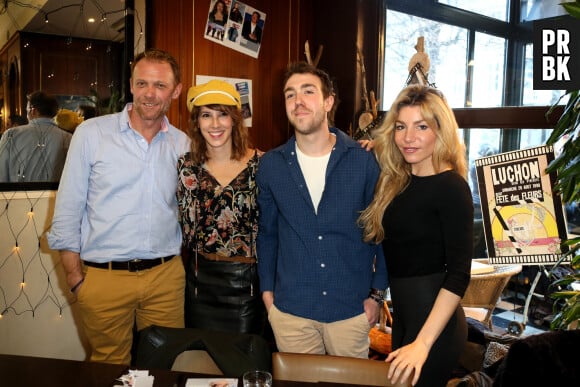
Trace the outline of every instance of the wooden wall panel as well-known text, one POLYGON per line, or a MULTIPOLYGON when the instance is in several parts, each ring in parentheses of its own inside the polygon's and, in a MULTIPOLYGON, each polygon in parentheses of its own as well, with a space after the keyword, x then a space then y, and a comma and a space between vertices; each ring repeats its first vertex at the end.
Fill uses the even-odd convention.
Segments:
POLYGON ((188 88, 192 85, 196 75, 207 75, 251 79, 253 84, 253 111, 251 133, 255 145, 262 150, 268 150, 286 141, 292 133, 287 121, 282 95, 282 76, 287 64, 292 61, 304 58, 303 52, 304 36, 302 26, 302 14, 309 14, 310 1, 302 0, 254 0, 245 2, 266 14, 266 19, 261 46, 258 58, 254 58, 204 38, 206 22, 209 11, 210 0, 177 0, 169 2, 162 0, 148 0, 147 7, 147 47, 156 47, 168 50, 178 58, 183 72, 182 80, 184 87, 179 103, 174 105, 168 114, 172 123, 182 129, 187 127, 189 119, 185 101, 188 88))
POLYGON ((59 36, 25 32, 17 32, 12 38, 2 49, 0 53, 0 69, 6 76, 3 87, 4 107, 5 114, 2 118, 4 125, 9 114, 21 114, 25 115, 26 95, 37 90, 43 90, 51 94, 68 96, 75 95, 91 96, 95 90, 102 103, 106 102, 110 96, 112 88, 117 89, 120 84, 120 77, 119 72, 113 70, 120 68, 121 58, 121 45, 104 41, 73 38, 70 42, 65 36, 59 36), (91 48, 86 50, 90 42, 91 48))
POLYGON ((79 39, 75 38, 68 42, 68 37, 20 32, 20 41, 23 70, 22 74, 24 94, 41 89, 55 95, 90 95, 93 88, 98 94, 99 98, 104 99, 109 97, 111 93, 110 84, 119 85, 120 78, 111 68, 119 66, 121 57, 120 44, 103 41, 79 39), (89 42, 91 48, 87 50, 89 42))

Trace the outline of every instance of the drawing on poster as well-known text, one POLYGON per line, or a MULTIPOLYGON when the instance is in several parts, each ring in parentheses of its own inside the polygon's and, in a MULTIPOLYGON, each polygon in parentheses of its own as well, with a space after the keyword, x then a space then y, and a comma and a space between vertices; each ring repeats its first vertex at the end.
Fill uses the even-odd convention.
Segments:
POLYGON ((252 7, 245 3, 235 0, 210 0, 209 12, 205 29, 204 36, 207 39, 235 50, 256 58, 258 57, 262 41, 266 17, 265 13, 252 7))
POLYGON ((490 263, 501 264, 509 264, 513 263, 535 265, 547 264, 556 262, 564 252, 561 243, 567 236, 566 222, 560 196, 553 193, 553 189, 556 179, 555 173, 549 174, 545 172, 547 166, 554 158, 553 149, 550 145, 498 154, 475 160, 478 183, 480 193, 485 236, 490 263))
POLYGON ((244 123, 247 128, 252 127, 252 81, 248 79, 221 77, 202 75, 197 75, 195 83, 198 85, 206 83, 213 79, 218 79, 229 83, 235 87, 240 94, 242 115, 244 119, 244 123))

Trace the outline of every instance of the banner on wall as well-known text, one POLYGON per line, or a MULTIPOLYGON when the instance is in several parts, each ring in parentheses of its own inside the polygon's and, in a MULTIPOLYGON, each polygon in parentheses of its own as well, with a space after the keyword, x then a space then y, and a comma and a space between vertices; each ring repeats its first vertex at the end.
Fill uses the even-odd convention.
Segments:
POLYGON ((490 264, 516 264, 539 265, 555 263, 565 251, 562 250, 561 241, 567 238, 567 229, 563 206, 560 196, 553 193, 553 189, 556 179, 556 173, 547 174, 545 169, 554 158, 553 146, 541 146, 532 148, 499 154, 475 160, 486 242, 490 264))
POLYGON ((244 123, 247 128, 252 127, 252 81, 248 79, 221 77, 202 75, 197 75, 195 83, 198 85, 203 84, 215 79, 224 81, 233 85, 240 94, 242 115, 244 119, 244 123))
POLYGON ((266 18, 266 14, 256 9, 245 3, 235 0, 210 0, 210 9, 204 33, 205 38, 212 41, 248 55, 257 58, 260 50, 266 18))

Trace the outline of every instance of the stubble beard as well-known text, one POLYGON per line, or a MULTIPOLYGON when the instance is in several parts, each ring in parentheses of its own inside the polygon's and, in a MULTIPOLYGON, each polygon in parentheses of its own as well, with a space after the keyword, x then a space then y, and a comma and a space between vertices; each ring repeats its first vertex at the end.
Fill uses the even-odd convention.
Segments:
POLYGON ((311 119, 305 119, 297 118, 292 116, 291 122, 297 133, 304 135, 308 135, 317 132, 322 127, 324 122, 324 118, 317 115, 313 115, 311 119))
POLYGON ((147 120, 147 121, 160 119, 164 117, 166 113, 169 109, 169 104, 165 103, 160 105, 156 103, 159 101, 144 101, 137 101, 137 103, 134 107, 139 117, 143 120, 147 120), (154 110, 151 110, 145 107, 145 103, 146 104, 150 102, 156 104, 154 110))

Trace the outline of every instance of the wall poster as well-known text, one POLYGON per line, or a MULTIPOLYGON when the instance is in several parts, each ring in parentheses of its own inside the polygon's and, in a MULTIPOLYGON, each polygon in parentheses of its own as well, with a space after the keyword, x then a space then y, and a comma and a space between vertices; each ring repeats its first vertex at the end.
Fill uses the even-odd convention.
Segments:
POLYGON ((245 3, 235 0, 210 0, 210 4, 208 17, 204 33, 205 38, 212 41, 248 55, 257 58, 260 50, 266 17, 265 13, 256 9, 245 3))
POLYGON ((555 263, 563 253, 561 241, 567 238, 567 229, 563 206, 560 196, 553 193, 553 189, 556 179, 556 173, 548 174, 544 170, 554 158, 553 146, 541 146, 527 149, 493 155, 475 160, 478 183, 481 199, 482 212, 486 242, 490 264, 516 264, 539 265, 555 263))

